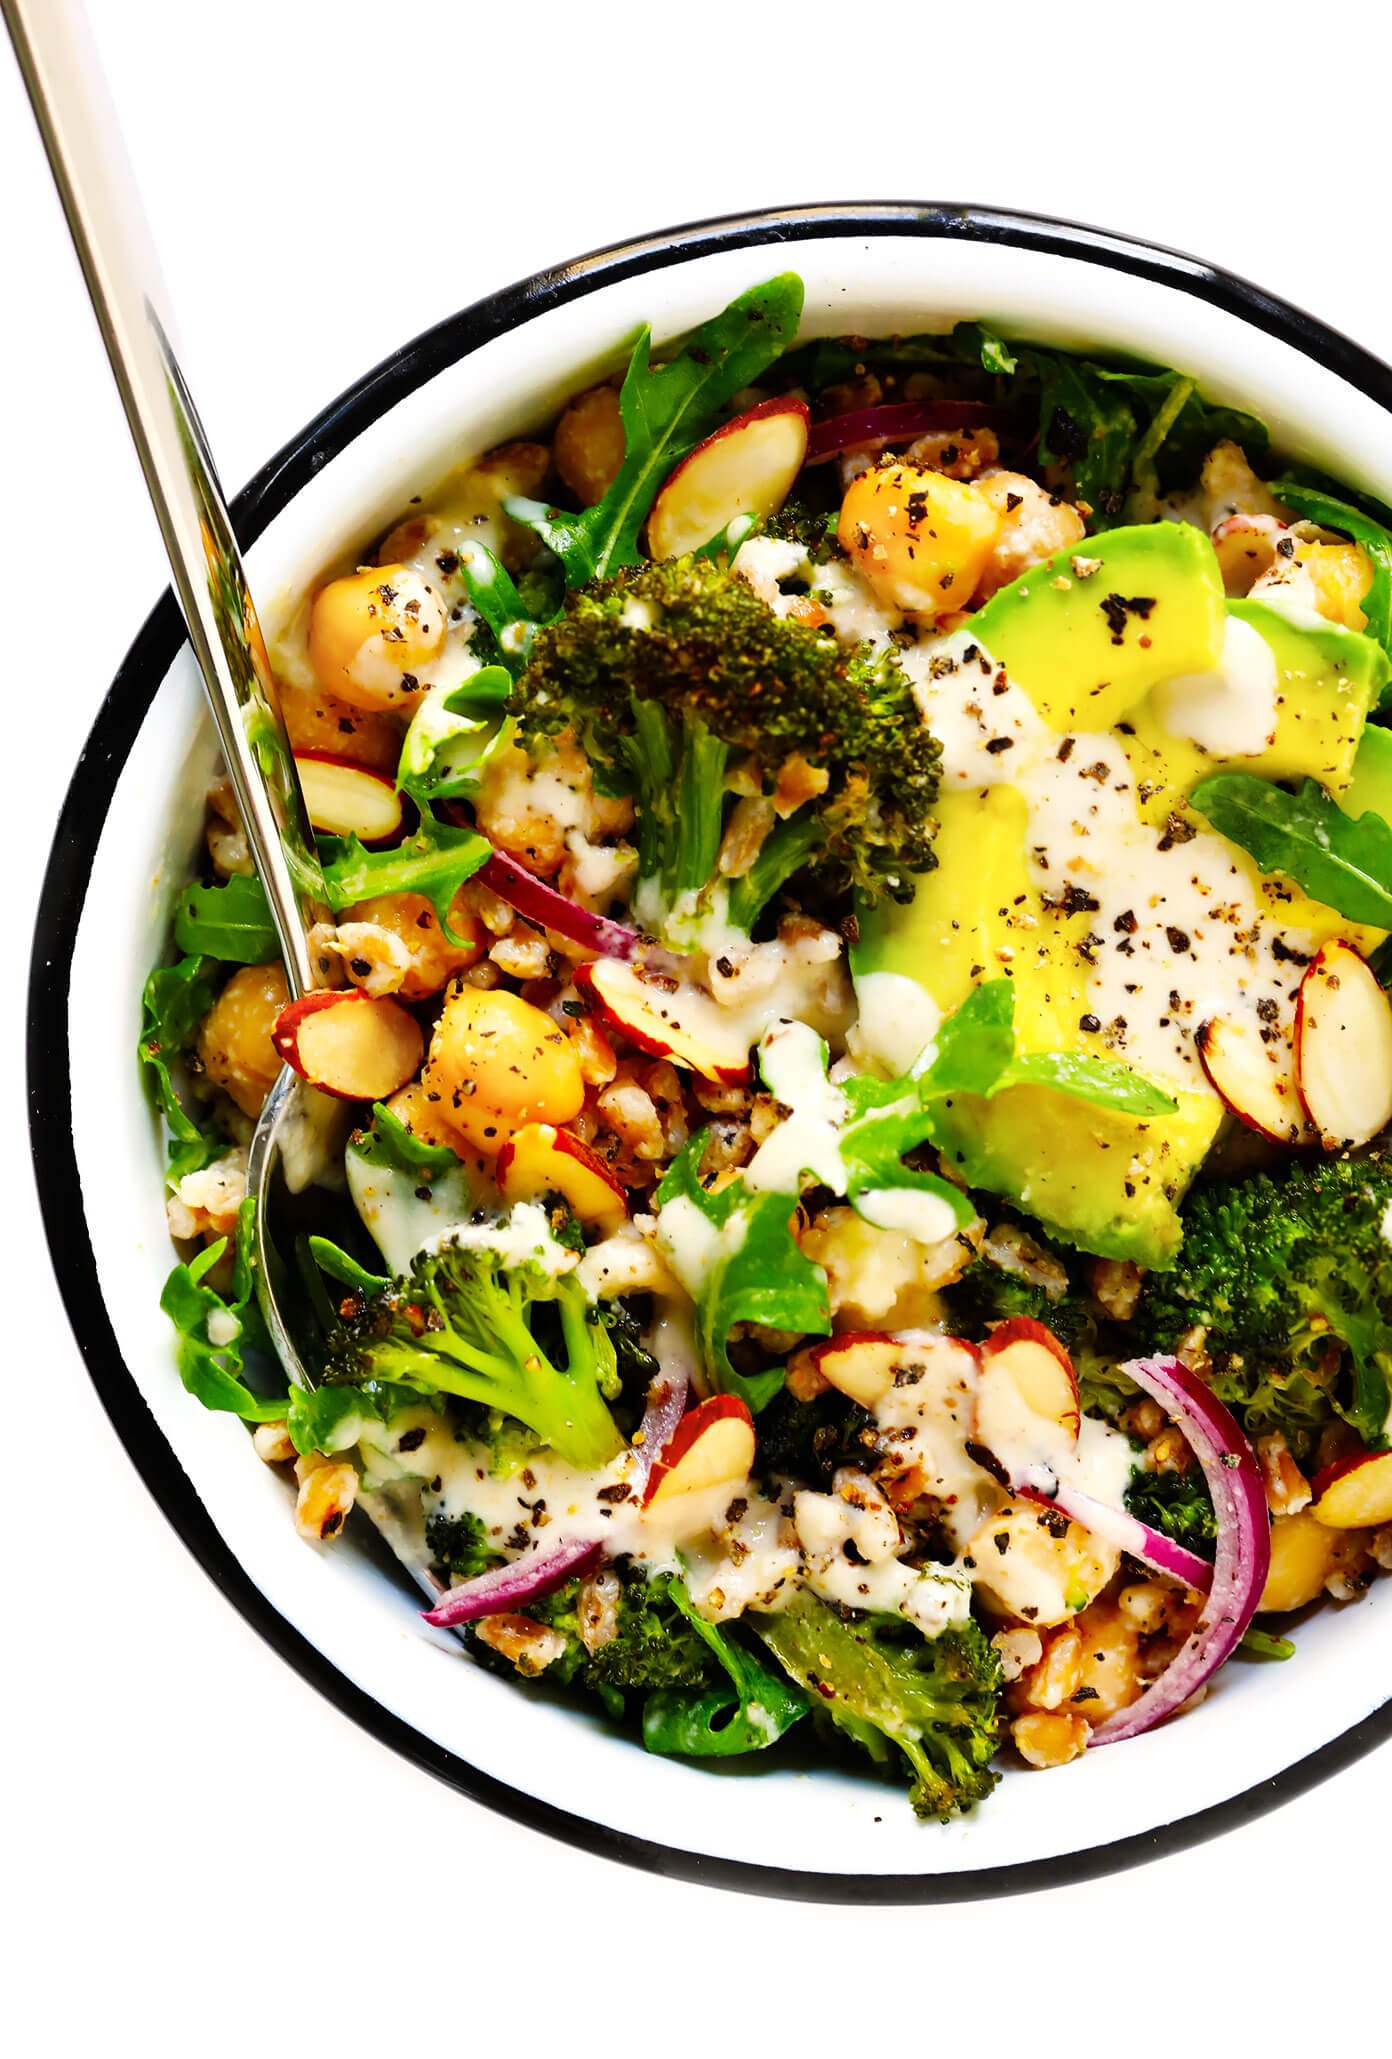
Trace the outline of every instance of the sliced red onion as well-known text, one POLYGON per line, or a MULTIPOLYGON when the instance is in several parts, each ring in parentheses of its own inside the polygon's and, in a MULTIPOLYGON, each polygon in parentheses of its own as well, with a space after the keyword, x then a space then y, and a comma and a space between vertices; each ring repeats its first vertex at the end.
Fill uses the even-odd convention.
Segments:
POLYGON ((639 960, 655 969, 677 972, 687 968, 689 961, 657 945, 635 929, 585 909, 537 877, 508 854, 495 850, 476 875, 487 887, 526 918, 599 956, 615 958, 628 962, 639 960))
POLYGON ((650 1386, 644 1414, 639 1427, 639 1441, 635 1439, 635 1485, 640 1491, 657 1457, 667 1444, 686 1410, 690 1394, 690 1379, 684 1368, 660 1367, 650 1386))
POLYGON ((1140 1521, 1127 1511, 1114 1508, 1068 1483, 1060 1483, 1053 1493, 1025 1484, 1016 1489, 1022 1497, 1053 1507, 1107 1543, 1196 1592, 1208 1593, 1214 1577, 1214 1564, 1140 1521))
POLYGON ((549 1594, 572 1578, 587 1575, 599 1565, 605 1554, 601 1543, 567 1540, 545 1551, 534 1551, 513 1562, 494 1569, 450 1589, 435 1607, 424 1613, 424 1620, 435 1627, 450 1628, 496 1613, 510 1611, 549 1594))
POLYGON ((924 434, 998 425, 1004 421, 1008 411, 990 403, 940 400, 890 403, 846 413, 812 425, 805 462, 812 465, 829 459, 846 449, 863 449, 912 440, 924 434))
POLYGON ((1120 1369, 1175 1420, 1183 1431, 1204 1472, 1217 1518, 1217 1547, 1210 1591, 1194 1631, 1165 1672, 1132 1704, 1109 1718, 1092 1733, 1092 1747, 1136 1737, 1170 1716, 1204 1686, 1240 1642, 1257 1609, 1270 1566, 1270 1525, 1261 1474, 1254 1452, 1235 1418, 1195 1374, 1175 1358, 1159 1357, 1130 1361, 1120 1369))

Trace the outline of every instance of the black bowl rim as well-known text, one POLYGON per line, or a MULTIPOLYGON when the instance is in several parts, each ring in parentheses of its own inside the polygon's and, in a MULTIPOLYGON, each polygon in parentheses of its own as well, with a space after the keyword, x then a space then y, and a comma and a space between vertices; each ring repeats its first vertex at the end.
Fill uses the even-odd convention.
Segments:
MULTIPOLYGON (((1210 1807, 1115 1842, 1045 1859, 944 1874, 848 1874, 718 1858, 620 1832, 527 1794, 481 1771, 402 1720, 347 1677, 272 1605, 225 1544, 125 1365, 102 1295, 86 1222, 73 1133, 68 1032, 70 964, 99 838, 120 775, 153 696, 183 641, 183 624, 167 589, 134 641, 96 718, 61 811, 45 876, 30 973, 28 1051, 31 1144, 43 1221, 60 1292, 90 1377, 123 1446, 171 1525, 227 1599, 290 1665, 362 1728, 453 1788, 534 1830, 662 1876, 795 1900, 889 1904, 966 1901, 1084 1881, 1184 1849, 1247 1822, 1351 1765, 1392 1733, 1392 1700, 1281 1774, 1210 1807)), ((532 317, 627 277, 728 250, 836 237, 918 236, 937 241, 996 244, 1081 261, 1174 287, 1287 343, 1392 410, 1392 367, 1323 322, 1233 273, 1172 250, 1076 223, 968 204, 865 202, 774 209, 703 221, 626 241, 535 274, 444 319, 357 380, 261 469, 232 504, 237 533, 247 547, 319 469, 397 402, 484 344, 532 317)))

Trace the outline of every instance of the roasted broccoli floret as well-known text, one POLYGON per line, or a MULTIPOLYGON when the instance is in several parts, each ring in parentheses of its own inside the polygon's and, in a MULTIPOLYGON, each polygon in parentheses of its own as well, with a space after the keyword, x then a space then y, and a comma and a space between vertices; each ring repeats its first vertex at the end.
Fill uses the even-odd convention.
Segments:
POLYGON ((1002 1676, 999 1659, 979 1625, 969 1620, 928 1639, 898 1618, 871 1615, 846 1618, 804 1590, 781 1612, 748 1619, 793 1679, 810 1692, 815 1714, 831 1723, 882 1766, 907 1761, 912 1805, 918 1815, 944 1820, 988 1796, 999 1778, 990 1766, 997 1747, 1002 1676))
POLYGON ((864 1467, 876 1451, 876 1426, 872 1415, 833 1388, 806 1402, 798 1400, 785 1386, 757 1417, 757 1471, 764 1480, 790 1480, 829 1490, 836 1470, 844 1466, 864 1467))
POLYGON ((697 921, 710 910, 747 932, 786 880, 806 867, 831 891, 853 886, 869 897, 911 898, 914 875, 931 868, 940 754, 892 649, 843 651, 833 634, 774 614, 741 576, 712 561, 688 557, 632 570, 569 595, 562 617, 539 630, 512 704, 522 739, 533 747, 567 726, 575 732, 605 788, 634 798, 639 861, 635 908, 654 930, 697 921))
POLYGON ((707 1688, 723 1678, 718 1661, 671 1595, 665 1578, 648 1579, 640 1567, 624 1564, 618 1569, 620 1581, 613 1635, 590 1651, 581 1635, 579 1615, 580 1582, 571 1581, 548 1596, 528 1604, 528 1614, 566 1636, 566 1651, 547 1671, 547 1677, 562 1684, 576 1683, 599 1695, 614 1716, 622 1713, 625 1695, 644 1697, 659 1690, 707 1688))
POLYGON ((453 1516, 438 1512, 427 1518, 425 1536, 433 1564, 443 1572, 453 1574, 462 1579, 471 1579, 499 1564, 502 1557, 489 1543, 487 1529, 480 1518, 468 1512, 453 1516))
POLYGON ((1015 1317, 1031 1317, 1043 1323, 1070 1351, 1092 1340, 1098 1324, 1088 1295, 1070 1271, 1069 1257, 1043 1241, 1036 1231, 1023 1231, 1015 1224, 996 1225, 976 1258, 944 1293, 950 1328, 958 1335, 979 1340, 991 1324, 1015 1317))
POLYGON ((613 1340, 572 1274, 555 1275, 536 1262, 507 1266, 499 1249, 449 1241, 416 1257, 409 1275, 368 1300, 347 1325, 329 1367, 328 1379, 357 1383, 382 1379, 457 1397, 518 1420, 571 1464, 588 1471, 604 1465, 621 1450, 623 1440, 606 1403, 620 1391, 613 1340))
POLYGON ((1201 1470, 1195 1466, 1179 1472, 1135 1472, 1126 1494, 1126 1509, 1145 1524, 1202 1556, 1213 1557, 1218 1527, 1212 1501, 1201 1470))
POLYGON ((1136 1323, 1148 1349, 1173 1350, 1187 1337, 1211 1362, 1210 1382, 1219 1397, 1238 1407, 1250 1432, 1283 1431, 1300 1457, 1309 1455, 1322 1428, 1340 1416, 1368 1439, 1382 1440, 1392 1388, 1392 1257, 1384 1227, 1392 1197, 1392 1161, 1372 1157, 1292 1162, 1280 1170, 1195 1189, 1184 1208, 1184 1242, 1174 1270, 1148 1276, 1136 1323))

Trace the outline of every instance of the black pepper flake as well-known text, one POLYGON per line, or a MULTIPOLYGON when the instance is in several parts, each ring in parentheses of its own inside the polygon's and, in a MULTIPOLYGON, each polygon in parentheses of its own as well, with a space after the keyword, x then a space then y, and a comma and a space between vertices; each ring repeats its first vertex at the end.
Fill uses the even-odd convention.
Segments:
POLYGON ((1133 911, 1125 910, 1115 918, 1113 925, 1114 930, 1121 934, 1130 935, 1135 933, 1137 926, 1137 920, 1133 911))
POLYGON ((424 1441, 426 1433, 424 1426, 415 1426, 403 1432, 399 1439, 397 1448, 399 1452, 409 1452, 418 1449, 424 1441))
POLYGON ((1189 953, 1191 947, 1191 941, 1188 933, 1178 926, 1170 925, 1166 929, 1166 936, 1172 950, 1181 955, 1189 953))
POLYGON ((985 748, 988 754, 997 755, 1014 747, 1014 740, 1007 737, 996 737, 988 741, 985 748))
POLYGON ((1100 1019, 1093 1013, 1089 1012, 1082 1015, 1079 1019, 1079 1029, 1090 1034, 1100 1032, 1102 1025, 1100 1019))

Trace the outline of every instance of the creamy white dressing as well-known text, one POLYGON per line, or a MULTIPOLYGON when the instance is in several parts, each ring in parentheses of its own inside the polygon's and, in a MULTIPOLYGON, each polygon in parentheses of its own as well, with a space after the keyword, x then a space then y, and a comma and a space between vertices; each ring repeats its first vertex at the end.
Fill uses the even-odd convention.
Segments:
POLYGON ((854 1204, 858 1214, 877 1228, 900 1231, 928 1247, 939 1243, 952 1234, 958 1223, 957 1212, 944 1197, 927 1191, 904 1187, 863 1191, 857 1195, 854 1204))
POLYGON ((825 1067, 825 1046, 805 1023, 786 1021, 770 1026, 761 1040, 759 1055, 761 1073, 768 1090, 790 1111, 760 1146, 743 1171, 744 1182, 753 1190, 797 1194, 804 1175, 840 1194, 844 1192, 847 1176, 838 1138, 850 1107, 843 1092, 829 1081, 825 1067))
MULTIPOLYGON (((904 661, 928 723, 942 743, 944 785, 977 791, 1007 783, 1024 796, 1029 812, 1025 857, 1028 876, 1047 905, 1089 914, 1086 947, 1069 979, 1068 998, 1077 993, 1080 1019, 1092 1018, 1098 1054, 1120 1057, 1144 1074, 1206 1094, 1212 1093, 1191 1041, 1195 1030, 1210 1016, 1234 1017, 1261 1040, 1289 1042, 1301 969, 1316 946, 1311 933, 1278 921, 1279 901, 1265 894, 1252 862, 1223 838, 1204 830, 1183 841, 1141 820, 1135 779, 1118 736, 1094 732, 1062 736, 1045 725, 1025 693, 966 631, 905 652, 904 661)), ((869 980, 862 982, 860 1042, 872 1046, 895 1039, 878 1028, 869 980)), ((1239 637, 1237 665, 1252 661, 1239 637)))
POLYGON ((881 1066, 892 1075, 907 1074, 931 1045, 942 1022, 942 1012, 922 984, 906 975, 882 970, 863 974, 856 981, 860 1015, 847 1036, 847 1046, 853 1057, 872 1066, 881 1066))
POLYGON ((505 1268, 531 1266, 555 1278, 579 1268, 580 1254, 553 1237, 547 1212, 539 1202, 516 1202, 505 1217, 478 1223, 456 1221, 433 1232, 419 1248, 421 1252, 437 1251, 446 1246, 496 1252, 505 1268))
POLYGON ((1158 687, 1153 701, 1158 718, 1172 736, 1190 741, 1209 755, 1225 759, 1260 756, 1275 740, 1278 706, 1278 670, 1274 650, 1253 624, 1238 616, 1228 616, 1220 665, 1209 672, 1177 676, 1158 687))
POLYGON ((674 1276, 693 1301, 699 1296, 708 1273, 719 1264, 727 1263, 741 1250, 748 1226, 742 1214, 737 1212, 718 1230, 691 1199, 678 1195, 663 1205, 658 1214, 657 1242, 674 1276))

